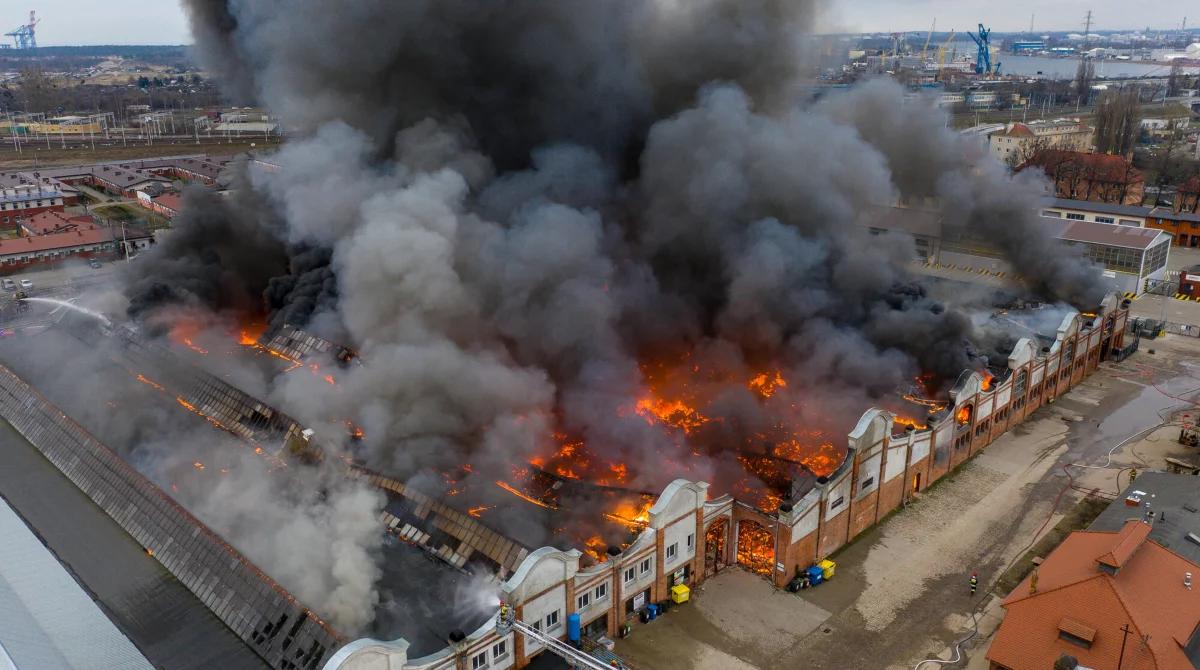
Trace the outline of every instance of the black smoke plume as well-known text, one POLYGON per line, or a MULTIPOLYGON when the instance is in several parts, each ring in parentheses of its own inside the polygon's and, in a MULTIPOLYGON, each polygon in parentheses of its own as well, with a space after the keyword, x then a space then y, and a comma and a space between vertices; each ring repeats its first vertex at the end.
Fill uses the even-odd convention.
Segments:
POLYGON ((285 375, 274 381, 272 400, 316 426, 338 416, 364 428, 361 457, 373 467, 433 482, 466 464, 485 486, 548 448, 556 431, 584 440, 597 461, 628 464, 631 487, 655 492, 676 475, 725 483, 740 477, 732 450, 774 429, 823 432, 836 442, 868 406, 895 398, 895 390, 923 373, 951 382, 963 369, 984 365, 969 342, 978 335, 964 311, 938 302, 910 269, 912 247, 868 234, 873 211, 899 203, 936 209, 944 221, 997 247, 1043 298, 1093 307, 1102 293, 1093 268, 1048 237, 1035 218, 1037 186, 1015 180, 951 131, 939 111, 887 81, 875 81, 812 105, 801 98, 810 65, 804 39, 818 5, 790 0, 567 0, 356 2, 189 0, 198 51, 236 97, 254 96, 294 131, 268 171, 251 167, 233 201, 188 202, 190 231, 162 245, 135 272, 128 291, 135 316, 176 301, 230 311, 263 299, 273 320, 332 333, 359 351, 365 364, 341 372, 337 394, 312 375, 285 375), (659 369, 695 369, 703 415, 716 418, 702 456, 673 449, 679 436, 630 408, 659 369), (763 370, 780 370, 789 383, 764 402, 744 382, 763 370))

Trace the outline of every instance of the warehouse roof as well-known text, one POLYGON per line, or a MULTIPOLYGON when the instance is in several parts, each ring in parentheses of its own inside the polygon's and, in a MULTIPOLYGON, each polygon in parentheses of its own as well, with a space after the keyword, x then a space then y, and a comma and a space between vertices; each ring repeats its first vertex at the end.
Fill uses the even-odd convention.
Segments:
POLYGON ((1119 204, 1059 198, 1054 198, 1049 200, 1048 206, 1063 209, 1070 209, 1105 214, 1110 214, 1145 217, 1151 215, 1151 208, 1142 206, 1119 204))
POLYGON ((123 670, 151 670, 153 666, 112 622, 5 501, 0 499, 0 584, 0 658, 9 657, 17 668, 37 668, 41 670, 68 670, 99 667, 123 670))
MULTIPOLYGON (((1079 242, 1145 250, 1165 239, 1169 241, 1170 236, 1161 230, 1128 226, 1123 226, 1083 221, 1062 221, 1055 234, 1057 238, 1070 242, 1079 242)), ((1049 217, 1042 217, 1043 221, 1057 223, 1061 220, 1049 217)))

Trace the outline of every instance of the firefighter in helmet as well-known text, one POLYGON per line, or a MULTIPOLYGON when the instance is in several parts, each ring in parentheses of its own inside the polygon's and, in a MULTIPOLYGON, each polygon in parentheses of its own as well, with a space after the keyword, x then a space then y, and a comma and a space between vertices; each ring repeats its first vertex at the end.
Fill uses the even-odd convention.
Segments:
POLYGON ((972 596, 976 594, 978 586, 978 578, 976 572, 972 572, 969 582, 970 589, 970 593, 972 596))

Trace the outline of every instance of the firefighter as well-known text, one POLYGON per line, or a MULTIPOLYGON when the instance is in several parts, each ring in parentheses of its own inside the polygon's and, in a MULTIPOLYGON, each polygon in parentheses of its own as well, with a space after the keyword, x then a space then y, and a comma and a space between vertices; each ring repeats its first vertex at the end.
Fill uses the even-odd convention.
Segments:
POLYGON ((973 597, 976 593, 978 585, 978 580, 977 573, 973 572, 971 576, 969 581, 970 589, 970 593, 973 597))

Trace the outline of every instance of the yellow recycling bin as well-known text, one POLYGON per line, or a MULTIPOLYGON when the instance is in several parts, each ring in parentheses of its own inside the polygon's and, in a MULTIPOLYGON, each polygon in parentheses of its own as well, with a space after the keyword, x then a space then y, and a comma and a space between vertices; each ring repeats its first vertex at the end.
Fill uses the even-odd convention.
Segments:
POLYGON ((671 587, 670 592, 672 601, 677 604, 681 604, 687 602, 690 597, 690 591, 689 587, 683 584, 680 584, 675 586, 671 587))
POLYGON ((827 581, 833 577, 835 573, 836 563, 827 559, 817 563, 817 567, 821 568, 823 573, 823 579, 827 581))

